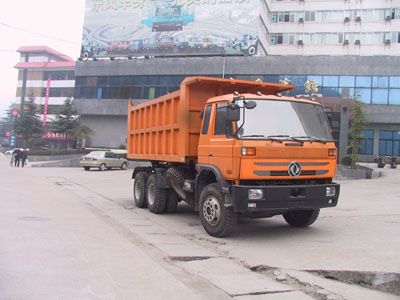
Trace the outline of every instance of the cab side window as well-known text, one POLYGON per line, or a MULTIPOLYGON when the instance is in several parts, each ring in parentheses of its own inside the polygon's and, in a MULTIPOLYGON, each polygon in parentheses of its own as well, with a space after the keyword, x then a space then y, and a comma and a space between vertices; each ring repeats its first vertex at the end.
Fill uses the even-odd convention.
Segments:
POLYGON ((205 110, 204 115, 203 121, 203 125, 201 134, 206 135, 208 132, 210 120, 211 110, 211 105, 208 105, 205 110))
POLYGON ((215 120, 215 126, 214 135, 226 135, 231 136, 232 134, 232 124, 233 123, 227 124, 227 104, 223 103, 221 103, 217 105, 216 117, 215 120))

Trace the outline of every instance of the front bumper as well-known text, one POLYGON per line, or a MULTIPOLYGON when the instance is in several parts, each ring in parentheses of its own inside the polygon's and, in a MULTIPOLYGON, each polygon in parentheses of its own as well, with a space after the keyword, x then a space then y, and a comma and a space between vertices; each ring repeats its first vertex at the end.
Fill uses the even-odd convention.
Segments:
POLYGON ((300 185, 278 186, 232 186, 232 204, 235 212, 267 212, 309 209, 314 209, 328 207, 334 207, 337 205, 340 189, 340 185, 335 183, 330 184, 316 185, 300 185), (263 198, 259 200, 249 200, 249 189, 261 189, 263 192, 263 198), (326 191, 328 187, 334 187, 336 191, 334 196, 326 196, 326 191))

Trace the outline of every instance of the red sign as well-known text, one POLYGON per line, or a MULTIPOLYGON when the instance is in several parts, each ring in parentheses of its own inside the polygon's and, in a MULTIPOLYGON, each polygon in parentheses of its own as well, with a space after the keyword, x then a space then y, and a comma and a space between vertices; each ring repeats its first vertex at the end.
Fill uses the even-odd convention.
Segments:
POLYGON ((5 135, 6 137, 10 137, 11 136, 11 132, 10 131, 6 131, 5 135))
POLYGON ((45 98, 44 112, 43 115, 43 127, 46 128, 47 118, 48 107, 49 97, 49 93, 51 81, 50 75, 47 82, 47 84, 45 98))
POLYGON ((66 140, 67 138, 65 133, 48 132, 45 132, 43 136, 43 139, 61 140, 66 140))

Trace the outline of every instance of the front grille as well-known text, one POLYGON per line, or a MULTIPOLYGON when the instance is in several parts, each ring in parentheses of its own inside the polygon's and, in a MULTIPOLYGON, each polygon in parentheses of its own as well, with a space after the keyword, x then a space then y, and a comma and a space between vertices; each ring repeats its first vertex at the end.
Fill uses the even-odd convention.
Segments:
MULTIPOLYGON (((261 176, 277 177, 290 176, 288 169, 290 162, 255 162, 253 166, 260 167, 266 167, 267 170, 254 170, 253 173, 254 175, 261 176), (286 168, 282 171, 282 166, 286 168)), ((314 167, 328 167, 330 162, 297 162, 301 165, 302 170, 300 174, 295 177, 312 176, 319 176, 327 174, 330 170, 315 170, 314 167), (304 168, 307 170, 302 169, 304 168)))
MULTIPOLYGON (((289 176, 288 171, 254 171, 253 173, 258 176, 289 176)), ((305 170, 301 172, 301 174, 297 176, 299 177, 304 176, 323 175, 327 174, 328 172, 328 170, 305 170)))

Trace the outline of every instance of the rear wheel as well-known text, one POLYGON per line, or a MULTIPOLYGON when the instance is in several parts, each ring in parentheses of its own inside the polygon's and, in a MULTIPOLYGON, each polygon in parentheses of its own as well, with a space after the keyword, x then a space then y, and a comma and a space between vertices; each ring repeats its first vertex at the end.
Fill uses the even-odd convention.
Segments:
POLYGON ((107 168, 105 164, 101 164, 99 167, 100 172, 101 171, 105 171, 107 168))
POLYGON ((320 209, 316 209, 314 210, 304 210, 290 211, 284 214, 283 215, 284 218, 286 222, 290 225, 294 227, 305 227, 309 226, 314 223, 317 219, 320 211, 320 209))
POLYGON ((152 213, 159 214, 164 212, 165 210, 166 205, 167 201, 167 189, 163 188, 160 188, 160 183, 159 185, 157 174, 151 174, 148 179, 147 184, 147 195, 146 197, 147 201, 147 205, 149 209, 152 213))
POLYGON ((203 226, 209 235, 216 237, 225 237, 229 235, 233 227, 237 222, 238 216, 234 211, 232 207, 225 207, 224 202, 224 196, 220 191, 217 183, 213 183, 206 186, 201 193, 200 196, 199 215, 203 226))
POLYGON ((134 180, 133 193, 134 201, 136 206, 140 208, 145 208, 147 207, 146 196, 146 189, 148 177, 148 174, 145 172, 141 172, 137 173, 134 180))
POLYGON ((165 212, 170 213, 175 213, 177 209, 177 205, 178 205, 180 199, 178 194, 172 189, 169 189, 168 192, 168 196, 166 205, 165 212))
POLYGON ((84 167, 85 172, 86 171, 89 171, 90 169, 90 167, 84 167))

